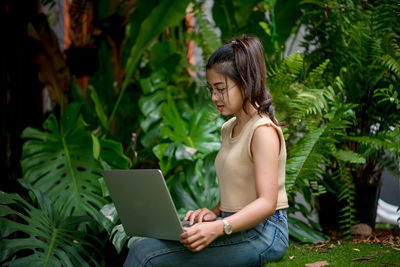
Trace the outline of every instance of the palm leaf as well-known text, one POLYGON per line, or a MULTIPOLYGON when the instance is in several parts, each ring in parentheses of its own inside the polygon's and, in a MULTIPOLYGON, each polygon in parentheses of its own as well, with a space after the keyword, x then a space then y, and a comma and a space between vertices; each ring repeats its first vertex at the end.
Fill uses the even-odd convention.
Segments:
POLYGON ((77 230, 79 225, 90 220, 89 216, 81 216, 65 217, 61 215, 47 197, 41 192, 33 188, 22 180, 21 184, 30 190, 35 196, 32 202, 37 202, 37 206, 32 205, 17 194, 0 193, 0 229, 1 233, 0 250, 0 264, 3 266, 86 266, 93 265, 98 266, 99 262, 87 249, 93 251, 97 251, 96 244, 100 241, 95 237, 77 230), (17 221, 9 219, 10 215, 19 219, 17 221), (20 236, 20 234, 25 237, 15 238, 15 235, 20 236), (87 241, 88 237, 92 238, 90 242, 87 241))

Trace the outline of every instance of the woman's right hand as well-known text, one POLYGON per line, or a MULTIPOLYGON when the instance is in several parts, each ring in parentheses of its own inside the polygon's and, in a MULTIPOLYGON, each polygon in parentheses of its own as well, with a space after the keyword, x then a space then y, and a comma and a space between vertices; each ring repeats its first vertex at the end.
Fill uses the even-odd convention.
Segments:
POLYGON ((189 225, 193 225, 194 222, 200 223, 204 221, 206 222, 215 221, 217 217, 217 215, 213 212, 210 210, 206 208, 202 208, 194 211, 192 210, 187 211, 187 212, 183 220, 183 222, 190 221, 189 225))

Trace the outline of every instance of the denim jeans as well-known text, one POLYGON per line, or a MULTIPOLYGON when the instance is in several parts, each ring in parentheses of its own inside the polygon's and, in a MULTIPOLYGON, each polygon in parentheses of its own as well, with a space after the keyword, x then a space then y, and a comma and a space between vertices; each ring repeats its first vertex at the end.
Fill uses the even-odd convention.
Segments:
MULTIPOLYGON (((192 252, 178 242, 146 238, 133 244, 125 262, 123 267, 150 266, 172 266, 176 267, 189 266, 205 266, 209 267, 216 266, 260 266, 268 262, 279 261, 284 255, 288 246, 288 231, 286 210, 277 210, 275 214, 266 219, 254 227, 228 236, 221 236, 215 240, 205 248, 199 252, 192 252)), ((233 213, 222 212, 221 217, 227 217, 233 213)))

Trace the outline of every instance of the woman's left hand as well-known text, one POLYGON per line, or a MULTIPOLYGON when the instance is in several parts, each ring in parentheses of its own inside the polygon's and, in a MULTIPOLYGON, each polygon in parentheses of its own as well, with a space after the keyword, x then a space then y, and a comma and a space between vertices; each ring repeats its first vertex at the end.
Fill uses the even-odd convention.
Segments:
POLYGON ((217 238, 218 236, 223 235, 223 224, 222 220, 218 220, 211 222, 205 222, 196 224, 191 227, 187 228, 185 227, 183 228, 184 232, 180 235, 182 243, 190 250, 194 252, 198 252, 204 248, 217 238))

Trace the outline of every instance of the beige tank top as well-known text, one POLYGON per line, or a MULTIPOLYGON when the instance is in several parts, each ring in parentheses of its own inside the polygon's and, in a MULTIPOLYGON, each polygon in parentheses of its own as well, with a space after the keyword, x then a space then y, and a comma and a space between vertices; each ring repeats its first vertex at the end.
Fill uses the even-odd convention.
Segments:
POLYGON ((218 180, 220 193, 220 210, 228 212, 236 212, 257 198, 255 184, 255 178, 253 161, 251 151, 251 143, 252 137, 256 128, 262 125, 270 126, 275 128, 280 138, 280 154, 278 160, 278 182, 279 188, 278 192, 277 209, 283 209, 289 207, 286 192, 285 183, 286 148, 283 135, 280 127, 276 126, 267 115, 256 115, 248 122, 237 137, 232 138, 232 131, 236 121, 235 117, 227 121, 223 126, 221 130, 221 137, 222 141, 221 148, 215 160, 215 168, 218 180))

